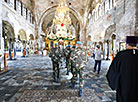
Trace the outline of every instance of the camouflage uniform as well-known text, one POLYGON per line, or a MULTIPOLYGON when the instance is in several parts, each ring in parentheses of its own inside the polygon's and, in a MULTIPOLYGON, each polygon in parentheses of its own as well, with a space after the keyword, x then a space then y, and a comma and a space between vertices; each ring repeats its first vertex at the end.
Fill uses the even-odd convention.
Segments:
POLYGON ((75 56, 71 55, 71 59, 74 61, 75 65, 74 72, 75 70, 74 75, 74 79, 76 82, 77 79, 77 75, 79 75, 79 89, 82 90, 83 86, 83 71, 87 61, 87 55, 86 50, 85 50, 80 47, 79 47, 75 49, 74 55, 75 56))
POLYGON ((64 54, 66 58, 66 62, 67 72, 68 75, 70 68, 70 56, 71 50, 68 46, 64 51, 64 54))
POLYGON ((51 57, 53 66, 53 76, 54 80, 58 79, 59 80, 60 69, 59 66, 61 62, 62 53, 60 49, 61 48, 53 48, 50 50, 49 57, 51 57))
POLYGON ((77 71, 74 60, 73 59, 73 58, 75 54, 75 50, 73 50, 72 49, 70 58, 71 64, 71 71, 73 75, 73 79, 72 77, 71 81, 73 85, 73 87, 75 83, 77 79, 76 80, 77 76, 77 72, 76 74, 77 71))

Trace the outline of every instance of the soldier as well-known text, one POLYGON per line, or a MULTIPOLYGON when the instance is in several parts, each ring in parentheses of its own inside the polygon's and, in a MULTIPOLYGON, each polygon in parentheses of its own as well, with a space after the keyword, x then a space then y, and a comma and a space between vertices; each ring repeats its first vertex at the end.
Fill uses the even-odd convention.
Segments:
POLYGON ((51 57, 53 66, 53 76, 54 82, 59 82, 59 81, 60 67, 59 69, 60 62, 62 55, 60 48, 58 47, 58 43, 55 43, 55 48, 53 48, 50 50, 49 57, 51 57))
POLYGON ((70 47, 72 46, 68 45, 64 51, 64 54, 66 58, 66 64, 67 72, 67 76, 69 74, 70 62, 70 58, 71 48, 70 47))
POLYGON ((75 64, 73 58, 75 54, 75 50, 76 46, 72 46, 71 55, 70 56, 71 68, 71 72, 73 75, 73 79, 72 77, 71 82, 73 86, 74 87, 77 76, 77 74, 76 72, 75 74, 76 70, 75 64))
POLYGON ((72 56, 72 60, 73 60, 75 64, 75 68, 76 70, 75 75, 77 72, 77 76, 79 76, 79 96, 82 96, 83 80, 83 71, 87 61, 87 56, 86 49, 83 49, 82 47, 82 43, 79 41, 78 40, 76 46, 77 48, 75 50, 75 54, 73 58, 72 56))

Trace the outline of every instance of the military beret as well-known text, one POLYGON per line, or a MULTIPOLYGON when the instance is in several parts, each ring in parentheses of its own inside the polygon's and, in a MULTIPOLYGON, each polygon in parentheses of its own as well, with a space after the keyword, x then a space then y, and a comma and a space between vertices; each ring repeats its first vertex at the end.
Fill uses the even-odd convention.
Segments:
POLYGON ((68 45, 68 47, 71 47, 71 45, 68 45))
POLYGON ((77 41, 77 44, 81 45, 83 43, 81 41, 77 41))
POLYGON ((72 46, 72 48, 76 48, 76 46, 72 46))
POLYGON ((55 45, 58 45, 58 43, 55 43, 55 45))

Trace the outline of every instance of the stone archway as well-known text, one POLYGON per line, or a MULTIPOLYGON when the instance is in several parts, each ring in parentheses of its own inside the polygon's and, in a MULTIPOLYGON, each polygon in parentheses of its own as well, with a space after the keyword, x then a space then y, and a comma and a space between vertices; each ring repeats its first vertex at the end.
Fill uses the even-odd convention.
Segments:
POLYGON ((2 34, 4 39, 4 50, 8 51, 9 49, 13 49, 13 46, 15 45, 13 45, 15 41, 15 35, 14 30, 11 24, 7 21, 2 21, 2 30, 3 28, 2 32, 3 30, 2 34))
POLYGON ((12 58, 13 58, 15 54, 13 54, 14 52, 14 47, 15 39, 15 35, 14 30, 11 24, 7 21, 4 21, 3 19, 2 23, 2 27, 3 31, 2 29, 2 35, 4 39, 4 50, 6 54, 5 55, 7 58, 9 55, 9 59, 12 60, 12 58))
POLYGON ((30 34, 29 37, 29 45, 31 50, 33 50, 35 45, 34 42, 34 38, 33 34, 30 34))
POLYGON ((20 55, 24 57, 26 52, 25 53, 27 42, 27 36, 25 30, 21 29, 20 29, 18 33, 18 40, 21 42, 19 43, 21 50, 21 54, 20 55))
POLYGON ((30 34, 29 36, 29 40, 34 40, 34 38, 33 34, 30 34))
POLYGON ((113 35, 115 34, 116 30, 116 25, 114 24, 112 25, 111 25, 106 29, 104 39, 104 46, 107 48, 104 48, 105 52, 107 56, 106 60, 107 59, 108 61, 109 58, 109 54, 110 56, 113 52, 114 41, 112 40, 114 40, 114 36, 113 35))
POLYGON ((21 29, 20 29, 18 33, 20 33, 18 35, 18 39, 22 41, 27 41, 27 36, 25 30, 21 29))
POLYGON ((112 34, 116 32, 116 25, 114 24, 112 25, 111 25, 105 30, 105 34, 104 39, 106 40, 110 40, 112 38, 112 34))

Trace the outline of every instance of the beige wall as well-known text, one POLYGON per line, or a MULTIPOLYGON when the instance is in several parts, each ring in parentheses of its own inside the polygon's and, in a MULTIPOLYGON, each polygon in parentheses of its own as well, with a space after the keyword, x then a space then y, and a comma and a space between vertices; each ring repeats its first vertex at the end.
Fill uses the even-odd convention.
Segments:
POLYGON ((30 20, 27 20, 16 11, 6 3, 3 1, 2 4, 2 12, 3 10, 2 15, 2 20, 8 21, 12 26, 14 30, 15 35, 16 39, 19 33, 19 30, 22 29, 26 32, 27 36, 27 40, 29 40, 29 35, 32 34, 34 35, 35 29, 34 24, 32 24, 28 21, 30 20))
POLYGON ((136 15, 136 19, 135 28, 135 33, 138 37, 138 0, 136 0, 136 13, 135 11, 136 15))
MULTIPOLYGON (((92 40, 95 41, 100 41, 100 36, 104 36, 105 31, 110 25, 115 24, 116 24, 116 32, 115 32, 117 36, 117 41, 125 41, 126 36, 129 35, 134 35, 136 32, 136 28, 138 29, 138 27, 137 28, 136 25, 136 1, 138 0, 125 0, 125 2, 124 4, 124 0, 116 0, 115 7, 107 11, 106 14, 102 14, 102 16, 98 17, 99 18, 95 20, 97 21, 93 21, 93 17, 92 16, 89 20, 89 23, 87 27, 87 36, 90 35, 92 36, 92 40)), ((102 12, 104 12, 103 9, 102 7, 102 12)), ((137 27, 138 25, 138 24, 137 22, 137 27)))
POLYGON ((125 0, 125 4, 123 1, 124 0, 118 0, 117 3, 116 9, 116 13, 115 18, 116 26, 117 40, 120 40, 125 41, 126 36, 129 35, 134 35, 135 31, 135 22, 136 22, 135 18, 136 14, 135 16, 136 9, 135 8, 136 4, 136 0, 125 0))

